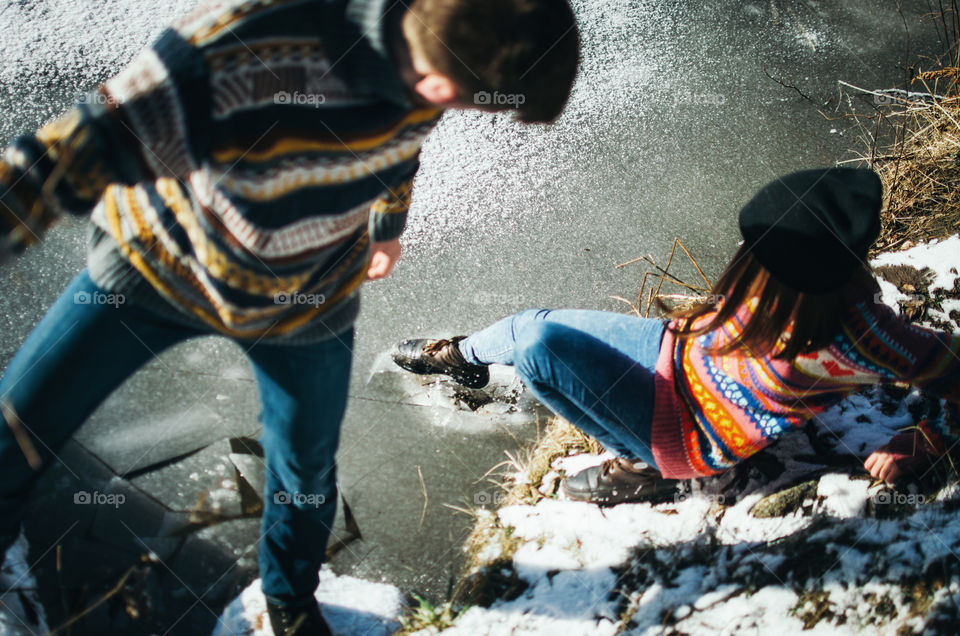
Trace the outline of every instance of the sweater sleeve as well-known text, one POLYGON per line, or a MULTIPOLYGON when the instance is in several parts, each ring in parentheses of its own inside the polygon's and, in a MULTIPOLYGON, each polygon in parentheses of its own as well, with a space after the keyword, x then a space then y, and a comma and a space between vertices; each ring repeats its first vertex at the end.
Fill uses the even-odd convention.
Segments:
POLYGON ((944 399, 944 408, 937 416, 919 423, 918 427, 928 442, 935 448, 938 455, 949 455, 956 460, 960 457, 960 335, 930 329, 913 325, 885 305, 879 305, 875 311, 876 319, 874 331, 888 347, 889 352, 881 357, 891 374, 891 379, 907 382, 923 391, 944 399))
POLYGON ((906 382, 929 393, 945 399, 956 405, 960 403, 960 335, 913 325, 885 305, 877 304, 874 314, 873 333, 876 337, 869 350, 874 362, 887 370, 891 379, 906 382))
POLYGON ((196 164, 204 139, 201 119, 209 113, 202 88, 207 80, 205 65, 199 52, 172 30, 167 30, 154 44, 140 53, 123 71, 80 100, 76 106, 34 133, 18 136, 0 156, 0 261, 36 242, 63 213, 89 214, 110 184, 131 184, 161 176, 185 176, 196 164), (180 100, 189 91, 193 95, 187 107, 180 100))
POLYGON ((401 182, 398 186, 387 190, 374 203, 371 207, 369 230, 372 241, 377 242, 389 241, 399 237, 405 229, 408 212, 410 206, 414 179, 419 166, 419 160, 415 160, 414 165, 410 172, 401 182))

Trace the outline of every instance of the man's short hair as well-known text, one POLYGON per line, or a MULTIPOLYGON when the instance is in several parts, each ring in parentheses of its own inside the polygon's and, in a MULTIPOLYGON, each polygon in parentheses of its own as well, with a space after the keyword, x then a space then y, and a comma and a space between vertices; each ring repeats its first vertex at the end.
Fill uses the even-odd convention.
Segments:
POLYGON ((560 115, 568 99, 579 66, 579 35, 573 11, 567 0, 415 0, 404 20, 404 28, 414 39, 429 63, 439 72, 450 78, 457 86, 461 101, 474 104, 486 110, 516 110, 522 122, 551 122, 560 115))

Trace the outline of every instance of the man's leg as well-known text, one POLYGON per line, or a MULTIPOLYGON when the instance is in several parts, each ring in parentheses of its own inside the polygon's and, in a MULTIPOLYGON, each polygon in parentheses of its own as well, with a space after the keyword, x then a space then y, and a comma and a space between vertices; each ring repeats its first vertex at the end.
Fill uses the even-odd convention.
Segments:
POLYGON ((0 400, 4 407, 0 430, 0 556, 18 535, 27 493, 43 468, 56 460, 56 451, 110 393, 139 367, 166 348, 196 333, 167 323, 142 309, 98 289, 85 270, 75 278, 30 335, 9 364, 0 383, 0 400), (39 462, 39 471, 29 461, 39 462))
POLYGON ((346 406, 352 357, 353 330, 336 338, 308 346, 256 345, 248 352, 257 380, 261 398, 263 428, 260 440, 265 451, 266 475, 259 560, 263 592, 268 599, 280 606, 296 606, 309 602, 318 583, 318 575, 334 518, 337 499, 335 456, 339 441, 340 427, 346 406))

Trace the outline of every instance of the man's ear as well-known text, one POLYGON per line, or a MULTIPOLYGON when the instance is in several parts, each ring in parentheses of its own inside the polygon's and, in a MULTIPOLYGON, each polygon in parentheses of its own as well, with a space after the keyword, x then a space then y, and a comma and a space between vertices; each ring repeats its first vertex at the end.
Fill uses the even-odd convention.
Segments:
POLYGON ((452 80, 445 75, 435 72, 430 72, 422 77, 414 86, 415 92, 433 105, 445 108, 456 105, 460 102, 457 88, 452 80))

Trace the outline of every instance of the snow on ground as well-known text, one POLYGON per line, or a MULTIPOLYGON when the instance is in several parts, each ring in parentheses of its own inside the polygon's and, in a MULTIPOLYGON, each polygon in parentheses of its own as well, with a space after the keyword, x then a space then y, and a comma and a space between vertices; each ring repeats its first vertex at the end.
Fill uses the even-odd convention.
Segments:
MULTIPOLYGON (((337 576, 327 569, 321 569, 320 582, 314 596, 321 605, 324 616, 335 633, 345 635, 384 636, 399 628, 398 619, 404 604, 403 596, 397 588, 386 584, 369 582, 347 576, 337 576)), ((266 602, 257 579, 249 586, 224 610, 213 636, 269 636, 273 633, 266 612, 266 602)))
POLYGON ((944 240, 924 245, 920 245, 904 251, 886 253, 879 256, 872 263, 876 266, 889 265, 910 265, 918 269, 929 268, 935 275, 931 287, 949 290, 953 289, 960 265, 960 236, 956 235, 944 240))
MULTIPOLYGON (((960 499, 956 485, 934 494, 893 491, 871 482, 858 463, 902 427, 912 424, 923 399, 917 392, 904 395, 877 388, 850 397, 803 430, 792 434, 735 473, 694 482, 692 489, 663 504, 625 504, 610 508, 546 497, 534 505, 508 506, 497 511, 497 524, 505 531, 480 549, 484 559, 505 574, 512 572, 521 582, 522 592, 512 600, 497 600, 489 607, 469 607, 449 634, 667 634, 804 633, 823 634, 943 632, 957 617, 960 594, 960 526, 954 519, 960 499), (766 513, 768 502, 779 502, 780 508, 766 513)), ((880 257, 878 264, 909 264, 934 270, 930 292, 954 290, 960 256, 960 237, 880 257)), ((603 459, 582 455, 555 461, 554 472, 580 470, 603 459)), ((886 284, 881 300, 895 307, 905 294, 886 284)))
MULTIPOLYGON (((953 517, 960 504, 960 488, 954 485, 935 493, 897 492, 871 483, 859 463, 900 429, 914 423, 914 414, 930 402, 918 394, 872 387, 850 397, 808 425, 725 475, 697 481, 670 501, 659 504, 625 504, 609 508, 548 497, 533 505, 511 505, 495 512, 498 529, 478 551, 484 562, 518 585, 488 606, 468 607, 445 633, 462 636, 513 634, 615 635, 767 633, 775 630, 777 634, 938 633, 957 620, 960 597, 960 526, 953 517)), ((316 595, 337 634, 390 633, 404 609, 404 594, 392 586, 336 576, 324 569, 316 595)), ((955 238, 880 257, 875 264, 907 264, 931 270, 930 295, 952 291, 959 284, 960 238, 955 238)), ((267 634, 264 599, 257 580, 228 607, 214 636, 267 634)), ((442 410, 465 409, 462 399, 443 383, 420 386, 426 404, 442 410)), ((558 474, 577 472, 608 457, 583 455, 558 459, 543 483, 553 482, 558 474)), ((514 395, 514 380, 503 374, 488 399, 499 403, 514 395)), ((886 283, 880 300, 896 308, 907 295, 886 283)), ((382 368, 372 374, 371 381, 397 381, 382 368)))
MULTIPOLYGON (((960 315, 960 300, 956 294, 960 289, 955 284, 960 266, 960 235, 955 235, 945 240, 915 247, 901 252, 893 252, 881 255, 874 261, 874 265, 909 265, 920 271, 928 270, 930 274, 929 290, 931 296, 946 295, 942 292, 955 292, 949 297, 943 298, 939 301, 940 309, 928 309, 927 313, 932 318, 952 325, 955 330, 960 330, 960 320, 950 317, 960 315)), ((883 300, 896 308, 898 303, 909 301, 916 295, 899 291, 889 283, 882 283, 883 300)))
POLYGON ((869 480, 844 474, 826 474, 797 511, 760 520, 749 513, 770 489, 750 494, 726 509, 718 505, 716 497, 700 492, 661 505, 627 504, 605 509, 585 503, 545 499, 534 505, 509 506, 498 511, 499 521, 521 544, 510 557, 511 567, 528 586, 517 599, 469 609, 448 634, 613 634, 619 629, 631 634, 705 634, 777 631, 782 634, 800 633, 808 620, 816 633, 856 633, 872 628, 883 634, 923 624, 925 611, 954 606, 960 598, 957 576, 937 578, 938 567, 948 570, 960 548, 960 530, 953 513, 958 500, 950 493, 916 508, 908 505, 921 497, 872 488, 869 480), (934 572, 928 593, 927 600, 914 601, 915 577, 934 572), (911 509, 903 518, 881 519, 879 509, 901 503, 911 509))

